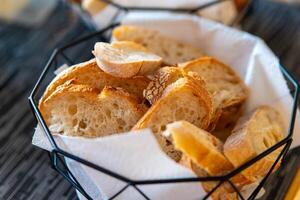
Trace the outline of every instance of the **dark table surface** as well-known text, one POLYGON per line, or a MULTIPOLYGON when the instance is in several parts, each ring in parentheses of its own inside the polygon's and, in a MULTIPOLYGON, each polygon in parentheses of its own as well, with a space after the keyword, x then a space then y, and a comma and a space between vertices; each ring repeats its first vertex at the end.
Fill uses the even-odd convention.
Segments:
MULTIPOLYGON (((54 48, 67 43, 80 36, 85 35, 92 31, 81 18, 68 7, 61 3, 59 3, 46 21, 37 27, 28 27, 0 22, 0 199, 77 199, 75 191, 66 180, 51 169, 49 158, 46 152, 31 145, 31 137, 33 133, 33 129, 36 123, 29 106, 27 98, 42 69, 54 48)), ((242 29, 263 38, 270 47, 280 59, 283 65, 300 80, 300 7, 273 3, 267 0, 254 0, 247 15, 242 22, 242 29)), ((80 52, 72 52, 78 56, 86 56, 80 52)))

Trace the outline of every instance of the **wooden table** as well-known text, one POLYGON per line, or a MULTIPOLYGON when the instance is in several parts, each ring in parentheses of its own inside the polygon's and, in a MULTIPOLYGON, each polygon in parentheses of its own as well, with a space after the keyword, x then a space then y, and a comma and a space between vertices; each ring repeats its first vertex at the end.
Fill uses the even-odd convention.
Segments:
MULTIPOLYGON (((27 98, 42 69, 54 48, 63 45, 76 38, 91 32, 90 28, 82 21, 80 17, 62 3, 59 3, 54 11, 44 23, 37 27, 33 28, 14 25, 9 25, 0 21, 0 199, 25 199, 29 200, 40 199, 77 199, 74 188, 51 168, 47 153, 31 145, 31 138, 36 122, 30 110, 27 98)), ((278 56, 281 60, 283 65, 289 69, 300 80, 300 61, 299 57, 300 49, 300 11, 299 7, 291 7, 284 5, 272 3, 267 0, 255 0, 248 14, 242 23, 242 28, 247 31, 262 37, 278 56)), ((78 56, 86 56, 81 52, 72 52, 78 56)))

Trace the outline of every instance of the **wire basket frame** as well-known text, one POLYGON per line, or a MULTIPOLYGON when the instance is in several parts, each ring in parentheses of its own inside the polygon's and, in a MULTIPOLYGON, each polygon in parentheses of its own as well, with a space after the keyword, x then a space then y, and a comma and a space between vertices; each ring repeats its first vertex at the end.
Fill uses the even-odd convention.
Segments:
POLYGON ((290 118, 290 122, 287 136, 282 140, 257 156, 227 174, 219 176, 214 176, 190 178, 152 179, 154 180, 134 180, 97 165, 84 159, 67 152, 58 146, 44 120, 38 107, 38 93, 42 92, 43 85, 47 80, 46 76, 50 74, 50 69, 54 69, 58 67, 58 59, 61 58, 70 65, 72 65, 76 62, 68 56, 66 51, 76 47, 77 46, 88 41, 93 38, 97 38, 101 41, 109 42, 110 30, 119 25, 118 23, 107 26, 101 30, 81 38, 60 48, 55 49, 43 70, 29 97, 29 101, 34 114, 46 135, 53 149, 50 153, 51 164, 53 169, 54 169, 59 173, 77 189, 82 195, 88 199, 92 199, 83 188, 79 182, 70 170, 65 162, 65 158, 71 159, 94 169, 109 176, 113 177, 127 184, 109 199, 114 199, 129 187, 134 188, 140 195, 146 199, 150 199, 138 186, 144 185, 159 184, 197 182, 206 182, 213 181, 218 182, 211 191, 207 193, 204 197, 200 197, 198 198, 206 199, 224 183, 228 183, 238 195, 241 200, 245 199, 237 187, 232 183, 231 178, 238 174, 258 161, 281 147, 282 149, 280 153, 266 175, 248 198, 251 200, 255 198, 279 161, 285 157, 291 145, 296 114, 299 89, 299 85, 295 78, 281 65, 280 69, 286 79, 292 86, 291 92, 293 96, 293 103, 290 118))
MULTIPOLYGON (((150 7, 130 6, 125 6, 113 1, 109 0, 97 0, 104 3, 117 9, 117 11, 112 17, 109 21, 110 21, 110 24, 114 23, 115 21, 118 17, 123 12, 127 13, 131 11, 166 11, 180 13, 187 13, 193 15, 200 16, 199 11, 203 10, 224 2, 228 2, 230 1, 234 3, 235 3, 235 0, 213 0, 204 4, 191 8, 177 8, 157 7, 150 7)), ((230 26, 234 26, 239 24, 239 23, 244 17, 249 9, 251 4, 253 0, 248 0, 245 4, 244 6, 238 13, 231 21, 228 25, 230 26)), ((83 12, 87 13, 87 15, 91 17, 90 14, 83 9, 83 12)))

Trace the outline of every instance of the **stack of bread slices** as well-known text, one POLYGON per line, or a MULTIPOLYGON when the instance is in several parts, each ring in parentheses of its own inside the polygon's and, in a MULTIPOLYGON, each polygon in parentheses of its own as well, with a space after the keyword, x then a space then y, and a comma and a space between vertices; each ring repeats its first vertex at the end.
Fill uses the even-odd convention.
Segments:
MULTIPOLYGON (((71 136, 98 137, 121 133, 138 129, 151 128, 162 150, 173 160, 191 169, 199 176, 213 176, 224 175, 248 161, 275 144, 283 138, 283 124, 279 113, 273 108, 262 105, 250 113, 243 113, 243 105, 249 94, 249 90, 240 77, 228 66, 215 58, 204 56, 202 51, 190 45, 165 36, 156 31, 136 26, 119 26, 113 30, 113 43, 96 42, 93 52, 95 58, 89 61, 72 66, 61 73, 50 83, 40 100, 39 107, 44 119, 52 133, 62 134, 71 136)), ((265 157, 239 174, 233 177, 231 181, 240 190, 264 177, 279 154, 280 149, 265 157)), ((231 184, 225 183, 213 193, 213 199, 239 199, 231 184)), ((204 189, 209 192, 217 183, 211 182, 202 184, 204 189)))

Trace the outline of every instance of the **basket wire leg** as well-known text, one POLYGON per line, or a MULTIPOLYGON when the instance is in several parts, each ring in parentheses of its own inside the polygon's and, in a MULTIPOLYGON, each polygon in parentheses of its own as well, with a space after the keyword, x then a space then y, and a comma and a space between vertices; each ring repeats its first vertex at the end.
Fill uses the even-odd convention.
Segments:
POLYGON ((70 171, 65 162, 65 157, 63 161, 62 158, 58 156, 58 157, 60 161, 63 165, 66 170, 67 174, 69 175, 72 180, 73 178, 73 180, 78 186, 79 187, 83 190, 84 190, 81 185, 80 185, 78 181, 71 171, 70 171))
POLYGON ((52 168, 53 168, 60 174, 69 182, 84 196, 88 199, 91 200, 92 200, 91 198, 85 191, 74 176, 69 170, 65 163, 62 160, 57 154, 57 153, 55 150, 50 153, 51 159, 52 168), (58 158, 60 162, 61 162, 65 169, 67 169, 67 173, 61 169, 60 168, 58 165, 58 158))
POLYGON ((109 200, 113 200, 114 199, 124 191, 130 186, 132 185, 130 183, 125 186, 115 194, 111 197, 110 196, 109 200))
POLYGON ((146 194, 142 191, 134 184, 131 186, 134 187, 145 199, 150 200, 150 198, 148 198, 146 194))
POLYGON ((207 200, 211 195, 211 194, 217 190, 224 182, 223 180, 221 181, 210 191, 203 197, 203 200, 207 200))
POLYGON ((241 194, 239 190, 231 180, 230 179, 226 182, 228 182, 238 195, 241 200, 245 200, 245 199, 242 194, 241 194))

